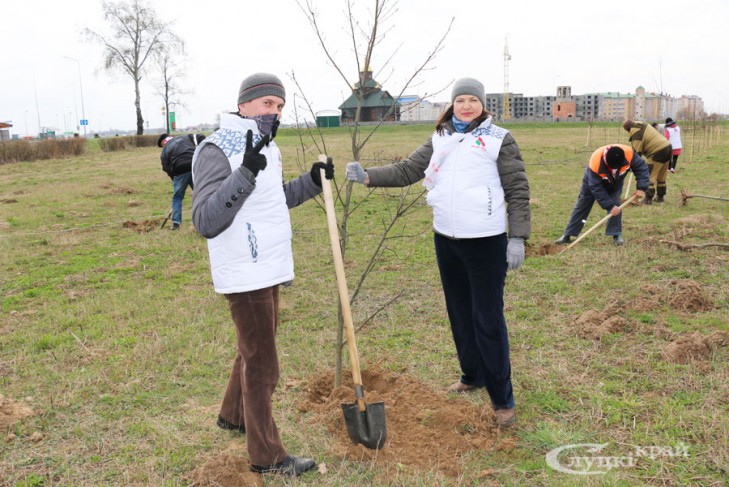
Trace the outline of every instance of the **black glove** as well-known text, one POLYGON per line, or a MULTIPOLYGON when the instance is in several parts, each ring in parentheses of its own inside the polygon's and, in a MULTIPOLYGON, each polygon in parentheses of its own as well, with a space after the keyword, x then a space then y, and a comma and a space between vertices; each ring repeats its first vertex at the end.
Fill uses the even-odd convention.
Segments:
POLYGON ((269 140, 269 135, 264 136, 254 147, 252 144, 252 130, 248 130, 246 137, 246 149, 244 154, 243 161, 241 165, 251 171, 255 178, 259 171, 265 169, 267 162, 265 155, 259 154, 264 145, 268 144, 269 140))
POLYGON ((334 175, 334 167, 333 162, 331 157, 327 157, 327 161, 326 164, 322 162, 315 162, 312 166, 310 172, 313 181, 317 186, 322 187, 322 183, 321 178, 320 169, 324 169, 326 179, 329 180, 333 179, 334 175))
POLYGON ((280 120, 276 119, 272 125, 270 140, 273 140, 275 137, 277 133, 277 130, 280 124, 280 120))

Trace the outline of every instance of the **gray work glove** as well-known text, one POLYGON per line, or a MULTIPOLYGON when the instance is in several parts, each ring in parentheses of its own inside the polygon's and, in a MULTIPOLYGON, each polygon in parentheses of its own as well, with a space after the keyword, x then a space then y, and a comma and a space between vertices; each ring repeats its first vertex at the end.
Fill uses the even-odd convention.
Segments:
POLYGON ((356 183, 364 184, 366 177, 366 173, 360 163, 355 161, 347 164, 346 169, 346 178, 351 181, 358 182, 356 183))
POLYGON ((525 258, 525 254, 524 239, 519 237, 511 237, 508 241, 506 255, 508 267, 509 270, 515 270, 521 267, 525 258))

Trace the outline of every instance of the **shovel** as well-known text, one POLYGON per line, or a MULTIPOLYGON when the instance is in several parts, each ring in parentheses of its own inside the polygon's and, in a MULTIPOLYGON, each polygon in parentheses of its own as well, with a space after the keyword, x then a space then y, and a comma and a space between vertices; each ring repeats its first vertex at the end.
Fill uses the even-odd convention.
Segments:
MULTIPOLYGON (((386 439, 387 433, 384 402, 379 402, 367 405, 364 400, 364 390, 361 376, 353 323, 341 249, 330 181, 326 179, 324 170, 320 169, 321 179, 329 232, 335 267, 339 294, 353 379, 353 387, 355 395, 355 402, 351 404, 341 404, 349 437, 356 444, 361 444, 370 449, 379 449, 383 447, 386 439)), ((320 155, 319 160, 325 164, 327 159, 325 155, 320 155)))
MULTIPOLYGON (((588 235, 598 228, 612 217, 612 214, 608 213, 605 217, 598 222, 585 232, 578 238, 567 247, 563 249, 560 253, 561 254, 573 247, 582 240, 588 235)), ((635 194, 619 206, 621 210, 627 206, 635 199, 635 194)))
POLYGON ((172 211, 171 209, 167 216, 164 220, 162 224, 161 225, 160 229, 163 229, 165 225, 171 216, 172 215, 172 211))

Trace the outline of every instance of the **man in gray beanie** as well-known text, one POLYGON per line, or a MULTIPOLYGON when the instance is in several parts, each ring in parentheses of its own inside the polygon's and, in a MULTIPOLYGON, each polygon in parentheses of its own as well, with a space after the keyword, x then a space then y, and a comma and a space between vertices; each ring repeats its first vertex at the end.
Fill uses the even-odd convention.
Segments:
MULTIPOLYGON (((292 234, 289 210, 322 192, 321 169, 327 179, 333 179, 334 167, 330 157, 327 163, 315 162, 310 170, 283 184, 283 164, 280 151, 274 140, 280 116, 285 103, 285 90, 279 78, 269 73, 256 73, 244 79, 238 92, 238 111, 221 115, 220 128, 202 142, 193 156, 192 169, 195 191, 192 210, 194 227, 207 239, 213 284, 216 292, 225 296, 236 328, 237 352, 217 421, 218 427, 245 434, 252 472, 297 476, 315 467, 315 460, 289 455, 283 445, 272 414, 272 395, 279 379, 279 367, 276 343, 280 284, 288 285, 294 278, 294 265, 291 242, 292 234)), ((328 257, 323 250, 322 260, 328 257)))

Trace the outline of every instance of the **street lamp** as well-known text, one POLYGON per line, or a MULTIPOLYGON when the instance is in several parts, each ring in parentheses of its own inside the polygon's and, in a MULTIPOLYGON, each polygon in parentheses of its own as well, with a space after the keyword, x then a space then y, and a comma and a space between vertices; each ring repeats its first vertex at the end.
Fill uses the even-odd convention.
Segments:
MULTIPOLYGON (((77 63, 79 79, 82 108, 82 114, 83 120, 86 120, 85 113, 83 94, 82 82, 80 66, 80 62, 77 59, 66 56, 61 56, 67 59, 71 60, 77 63)), ((84 128, 84 137, 86 137, 86 126, 85 122, 83 126, 84 128)))

